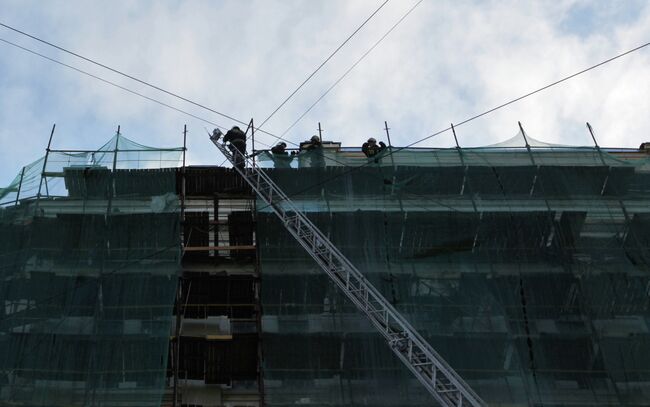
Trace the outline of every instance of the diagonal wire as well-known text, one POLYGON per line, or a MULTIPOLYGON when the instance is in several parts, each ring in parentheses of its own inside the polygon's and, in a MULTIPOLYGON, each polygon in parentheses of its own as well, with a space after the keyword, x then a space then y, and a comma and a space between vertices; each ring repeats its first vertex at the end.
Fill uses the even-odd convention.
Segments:
POLYGON ((75 67, 22 46, 7 40, 0 38, 0 41, 7 44, 27 52, 45 59, 56 64, 63 66, 112 86, 153 102, 199 120, 218 127, 218 128, 225 129, 225 127, 216 123, 170 105, 115 83, 88 72, 75 67))
MULTIPOLYGON (((248 123, 240 120, 211 108, 203 104, 193 101, 174 92, 165 89, 106 65, 67 49, 47 41, 28 33, 8 25, 0 22, 0 26, 37 41, 83 60, 100 67, 149 87, 208 111, 243 125, 247 125, 248 123)), ((260 132, 273 136, 275 135, 260 129, 260 132)))
MULTIPOLYGON (((636 47, 607 59, 589 67, 555 81, 542 87, 536 89, 485 111, 472 116, 459 122, 453 127, 457 127, 487 115, 512 104, 576 77, 580 75, 644 48, 650 46, 650 41, 636 47)), ((331 181, 368 166, 372 164, 372 160, 356 167, 347 166, 349 170, 322 180, 294 193, 287 195, 287 199, 305 192, 311 189, 325 184, 331 181)), ((391 156, 396 153, 409 148, 415 145, 453 129, 449 126, 430 135, 415 141, 403 147, 392 149, 386 154, 382 155, 382 158, 391 156)), ((257 209, 262 210, 270 206, 267 205, 257 209)), ((278 203, 284 199, 281 199, 273 203, 278 203)))
POLYGON ((296 125, 332 90, 362 61, 397 27, 423 0, 420 0, 413 6, 370 48, 346 71, 310 106, 305 112, 301 114, 299 118, 292 123, 280 136, 275 136, 276 140, 281 139, 296 125))
POLYGON ((332 52, 310 75, 288 96, 285 99, 258 127, 258 129, 262 127, 307 83, 331 58, 353 38, 390 0, 385 0, 369 17, 332 52))
MULTIPOLYGON (((562 83, 582 74, 592 70, 615 60, 634 52, 642 49, 650 45, 650 41, 639 46, 624 52, 570 75, 537 89, 511 100, 490 109, 481 113, 477 114, 454 125, 456 127, 462 125, 517 102, 523 99, 536 94, 554 86, 562 83)), ((447 131, 451 130, 451 126, 418 140, 402 148, 407 148, 447 131)))
MULTIPOLYGON (((73 56, 144 85, 221 116, 243 125, 248 125, 248 123, 240 120, 182 96, 175 92, 170 91, 109 66, 58 45, 1 22, 0 26, 73 56)), ((125 88, 63 63, 5 40, 2 41, 29 52, 68 67, 112 85, 150 100, 156 103, 162 104, 180 112, 191 116, 207 123, 213 124, 220 128, 225 129, 225 127, 217 125, 210 121, 193 115, 181 110, 165 104, 161 102, 125 88)), ((297 89, 287 98, 283 104, 292 96, 332 58, 337 51, 341 48, 373 17, 389 0, 385 0, 375 12, 344 41, 297 89)), ((262 129, 256 126, 255 130, 273 137, 277 140, 283 140, 290 144, 298 146, 295 142, 281 138, 270 132, 262 129)), ((260 144, 270 147, 267 143, 260 142, 260 144)))
MULTIPOLYGON (((166 103, 133 90, 88 72, 75 67, 25 47, 7 40, 0 38, 0 42, 7 44, 42 58, 59 65, 70 69, 87 76, 119 89, 155 103, 183 114, 198 120, 215 126, 221 129, 226 129, 226 127, 212 121, 196 115, 166 103)), ((260 143, 268 146, 266 143, 260 143)))

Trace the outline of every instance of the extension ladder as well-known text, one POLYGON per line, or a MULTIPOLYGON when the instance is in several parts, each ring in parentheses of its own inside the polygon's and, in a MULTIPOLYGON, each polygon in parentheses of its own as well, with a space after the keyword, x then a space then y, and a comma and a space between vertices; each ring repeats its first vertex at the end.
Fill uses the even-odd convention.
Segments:
POLYGON ((293 203, 262 169, 256 167, 251 157, 244 156, 234 157, 239 152, 231 153, 225 145, 218 142, 221 133, 217 132, 217 136, 210 135, 210 139, 257 194, 279 218, 285 227, 333 281, 370 321, 386 340, 390 348, 442 406, 488 406, 433 349, 407 321, 362 274, 297 207, 293 203), (242 169, 235 165, 236 161, 245 163, 248 168, 242 169))

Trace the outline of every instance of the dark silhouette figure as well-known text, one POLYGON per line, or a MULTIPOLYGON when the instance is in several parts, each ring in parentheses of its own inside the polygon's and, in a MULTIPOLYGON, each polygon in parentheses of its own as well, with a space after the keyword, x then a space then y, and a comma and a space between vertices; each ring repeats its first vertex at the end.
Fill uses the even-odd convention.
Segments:
POLYGON ((300 143, 301 157, 301 166, 304 166, 306 156, 309 157, 310 161, 309 167, 324 167, 325 163, 323 154, 322 143, 318 136, 313 135, 310 140, 300 143))
POLYGON ((371 158, 376 158, 386 147, 385 143, 381 142, 380 141, 378 146, 375 138, 369 138, 367 142, 362 145, 362 150, 366 157, 371 158))
POLYGON ((229 143, 228 146, 233 155, 234 159, 234 163, 237 168, 243 171, 245 167, 246 141, 246 135, 238 126, 234 126, 231 130, 228 131, 224 137, 223 142, 225 143, 229 143))
POLYGON ((293 159, 295 152, 292 152, 290 157, 286 149, 287 145, 283 142, 281 142, 272 148, 271 147, 272 159, 273 159, 275 168, 291 168, 290 164, 293 159))

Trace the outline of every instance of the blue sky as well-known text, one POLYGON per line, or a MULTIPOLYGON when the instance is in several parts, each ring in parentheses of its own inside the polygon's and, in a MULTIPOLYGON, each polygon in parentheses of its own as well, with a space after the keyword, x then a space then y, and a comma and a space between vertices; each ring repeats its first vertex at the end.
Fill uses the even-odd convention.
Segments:
MULTIPOLYGON (((650 40, 650 2, 642 1, 479 1, 425 1, 286 136, 295 142, 309 138, 321 121, 326 139, 339 140, 348 146, 359 145, 370 136, 381 138, 384 119, 389 122, 393 144, 404 145, 496 105, 650 40)), ((260 122, 382 2, 377 0, 249 1, 113 1, 109 2, 0 0, 0 21, 70 49, 240 119, 260 122)), ((121 124, 123 134, 144 145, 180 146, 184 123, 188 125, 189 164, 220 164, 223 160, 205 138, 204 127, 212 126, 134 96, 4 44, 0 43, 0 184, 7 184, 23 165, 43 154, 52 124, 57 123, 54 148, 93 148, 102 145, 121 124)), ((650 139, 650 47, 457 129, 463 145, 488 145, 510 138, 516 133, 518 120, 534 138, 550 142, 584 145, 590 142, 584 123, 591 122, 602 145, 634 147, 650 139)), ((413 5, 416 0, 391 0, 309 83, 267 123, 265 130, 281 133, 413 5)), ((1 28, 0 36, 225 126, 233 123, 1 28)), ((424 142, 423 146, 451 146, 454 140, 447 134, 424 142)))

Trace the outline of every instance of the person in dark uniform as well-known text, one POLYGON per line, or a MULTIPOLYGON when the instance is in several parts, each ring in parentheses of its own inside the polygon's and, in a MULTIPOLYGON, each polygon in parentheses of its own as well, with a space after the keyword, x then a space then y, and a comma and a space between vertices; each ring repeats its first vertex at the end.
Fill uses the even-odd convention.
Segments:
POLYGON ((323 147, 321 141, 318 136, 314 135, 315 136, 312 136, 310 140, 302 143, 300 145, 301 150, 310 151, 323 147))
POLYGON ((295 153, 295 151, 291 153, 291 157, 286 150, 287 145, 282 141, 275 146, 271 148, 272 158, 273 159, 275 168, 291 168, 291 162, 295 153))
POLYGON ((367 142, 362 145, 362 150, 366 157, 371 158, 376 158, 386 147, 385 143, 381 142, 380 141, 378 146, 375 138, 369 138, 367 142))
POLYGON ((246 135, 238 126, 234 126, 228 131, 224 137, 223 142, 225 143, 229 143, 228 146, 233 155, 235 164, 236 167, 243 171, 245 167, 246 141, 246 135))
POLYGON ((315 168, 316 167, 324 167, 325 163, 323 154, 322 143, 318 136, 313 135, 310 140, 300 143, 300 148, 302 155, 301 160, 304 164, 304 157, 310 157, 310 163, 309 167, 315 168))
POLYGON ((275 146, 271 148, 271 152, 276 155, 287 156, 288 152, 287 154, 286 147, 287 147, 286 143, 282 142, 280 142, 275 146))

